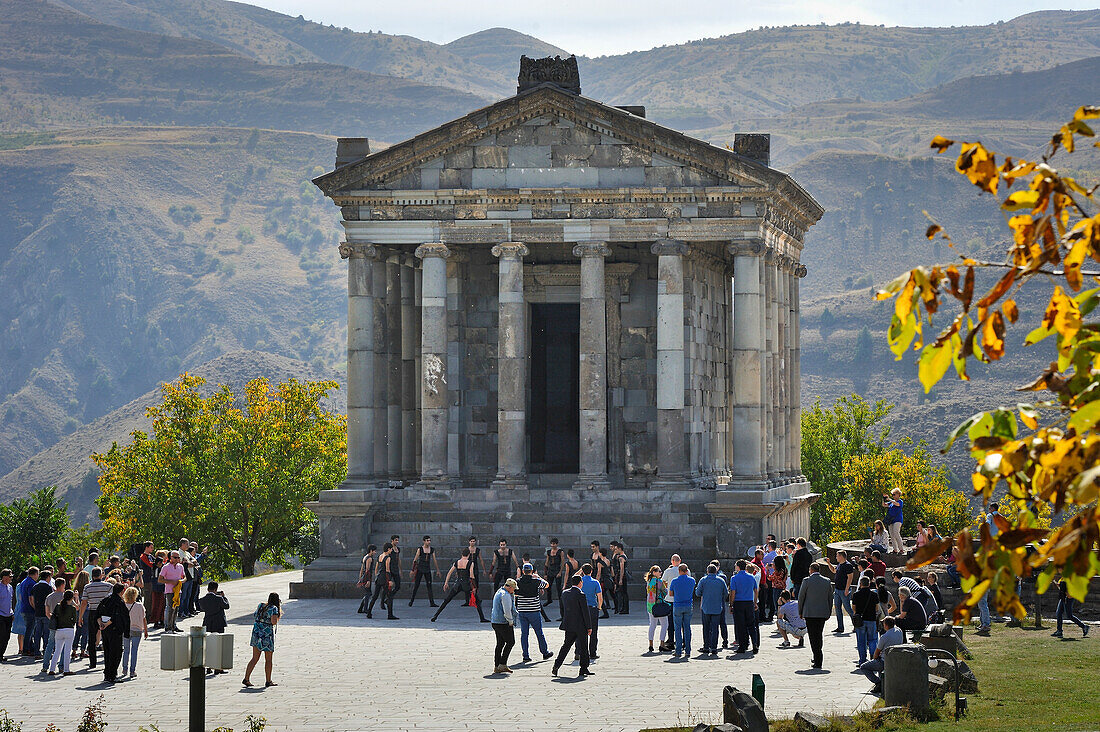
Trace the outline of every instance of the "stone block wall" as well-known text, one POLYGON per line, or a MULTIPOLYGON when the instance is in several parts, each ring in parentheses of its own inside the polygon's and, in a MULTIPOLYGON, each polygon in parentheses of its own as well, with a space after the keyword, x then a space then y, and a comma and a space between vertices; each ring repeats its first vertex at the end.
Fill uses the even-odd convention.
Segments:
POLYGON ((692 475, 699 484, 713 487, 718 476, 729 475, 729 387, 728 383, 731 298, 730 278, 723 263, 713 260, 700 251, 688 258, 685 281, 685 359, 688 419, 686 426, 688 434, 689 464, 692 475))

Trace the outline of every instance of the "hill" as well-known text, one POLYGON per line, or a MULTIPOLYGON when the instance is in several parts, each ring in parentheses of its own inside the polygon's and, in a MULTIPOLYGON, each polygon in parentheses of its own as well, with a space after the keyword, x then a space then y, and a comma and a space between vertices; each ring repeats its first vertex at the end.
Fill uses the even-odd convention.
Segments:
POLYGON ((38 0, 0 0, 0 87, 4 98, 0 131, 65 128, 125 124, 187 125, 256 127, 401 139, 482 106, 484 99, 450 89, 328 64, 266 65, 242 56, 214 43, 130 30, 101 23, 85 16, 38 0))
MULTIPOLYGON (((67 501, 75 522, 96 521, 99 513, 94 503, 99 494, 96 468, 89 455, 105 451, 114 443, 126 444, 134 430, 148 430, 151 423, 145 415, 148 409, 160 403, 162 395, 157 387, 79 429, 31 458, 0 479, 0 502, 6 502, 42 487, 57 486, 59 495, 67 501)), ((293 377, 302 380, 339 380, 339 374, 331 370, 274 354, 257 351, 236 351, 196 366, 191 372, 206 379, 205 393, 210 393, 217 385, 226 384, 238 394, 249 380, 262 376, 274 384, 293 377)), ((343 414, 346 410, 346 394, 341 389, 332 393, 326 404, 328 410, 343 414)))
POLYGON ((285 65, 323 62, 363 70, 375 74, 401 77, 432 85, 445 86, 491 99, 506 95, 513 82, 515 62, 501 71, 487 68, 450 49, 411 37, 372 32, 364 33, 313 22, 242 3, 223 0, 191 0, 182 3, 175 0, 50 0, 53 4, 80 12, 99 21, 121 27, 177 37, 202 39, 217 43, 235 52, 266 64, 285 65))
POLYGON ((459 56, 470 60, 508 79, 510 88, 506 94, 513 94, 520 55, 526 55, 532 58, 554 56, 569 57, 569 52, 539 39, 510 29, 498 27, 481 31, 462 37, 444 45, 444 48, 459 56))

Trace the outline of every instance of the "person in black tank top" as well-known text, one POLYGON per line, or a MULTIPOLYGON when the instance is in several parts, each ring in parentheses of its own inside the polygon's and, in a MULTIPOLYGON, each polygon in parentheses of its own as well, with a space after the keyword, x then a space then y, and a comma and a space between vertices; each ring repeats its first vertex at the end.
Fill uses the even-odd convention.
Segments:
POLYGON ((374 591, 366 613, 366 618, 372 618, 373 607, 381 596, 388 613, 388 619, 394 620, 398 619, 393 615, 392 600, 394 583, 392 577, 394 570, 392 544, 388 542, 383 547, 383 554, 377 559, 377 568, 375 572, 374 591))
POLYGON ((550 547, 546 552, 546 559, 544 563, 544 578, 548 581, 549 585, 546 591, 546 597, 544 605, 547 606, 551 604, 553 591, 557 586, 560 598, 561 589, 558 585, 558 579, 562 571, 563 556, 564 552, 559 548, 559 543, 556 538, 552 538, 550 542, 550 547))
POLYGON ((367 547, 367 552, 362 561, 360 575, 357 584, 358 587, 365 588, 365 594, 358 609, 358 613, 365 614, 371 599, 373 581, 377 562, 375 554, 377 547, 373 543, 367 547))
POLYGON ((411 577, 414 581, 412 592, 408 605, 412 607, 422 581, 426 583, 428 599, 431 607, 435 607, 432 577, 432 563, 437 577, 440 575, 435 553, 431 545, 431 536, 424 536, 422 542, 422 546, 418 548, 413 560, 413 566, 410 571, 411 577))
POLYGON ((494 586, 494 591, 498 590, 503 584, 506 579, 513 577, 515 571, 513 567, 514 561, 512 550, 507 547, 507 541, 504 539, 500 539, 498 549, 494 551, 490 569, 493 578, 494 586))
POLYGON ((476 595, 472 580, 475 566, 471 557, 470 548, 464 548, 460 559, 456 560, 448 572, 443 587, 447 595, 430 620, 434 623, 444 609, 455 597, 462 595, 468 599, 472 593, 476 601, 474 605, 477 610, 481 622, 491 622, 484 616, 481 606, 480 600, 476 595))
MULTIPOLYGON (((480 547, 477 546, 477 538, 472 535, 468 540, 468 547, 470 554, 472 592, 477 593, 480 582, 481 573, 484 569, 480 553, 480 547)), ((468 596, 463 606, 471 606, 468 596)))

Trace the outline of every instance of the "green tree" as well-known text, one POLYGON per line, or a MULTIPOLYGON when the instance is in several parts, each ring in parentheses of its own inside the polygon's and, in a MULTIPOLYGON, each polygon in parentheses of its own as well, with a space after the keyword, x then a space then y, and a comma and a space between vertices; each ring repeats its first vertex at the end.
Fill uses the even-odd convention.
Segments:
MULTIPOLYGON (((1095 136, 1087 121, 1100 118, 1100 106, 1083 106, 1055 134, 1040 160, 1002 159, 979 142, 957 142, 937 136, 930 145, 940 153, 959 145, 955 168, 993 201, 1005 215, 1010 232, 1003 261, 984 260, 964 254, 938 223, 927 228, 927 238, 940 237, 961 256, 957 264, 918 267, 899 276, 878 294, 879 299, 897 298, 887 340, 898 359, 911 347, 919 351, 918 377, 927 392, 953 367, 959 378, 967 381, 967 361, 995 362, 1005 356, 1007 331, 1021 316, 1015 300, 1024 284, 1033 283, 1048 298, 1045 313, 1023 342, 1028 347, 1053 337, 1057 359, 1021 389, 1044 393, 1040 400, 976 414, 954 430, 944 450, 965 434, 974 462, 973 491, 988 502, 996 490, 1005 490, 1017 509, 1000 520, 996 538, 983 522, 976 553, 968 529, 954 537, 966 599, 955 608, 956 619, 965 620, 985 593, 997 608, 1021 618, 1026 614, 1017 594, 1017 577, 1037 574, 1037 590, 1044 593, 1057 573, 1066 580, 1070 595, 1083 602, 1090 578, 1100 573, 1100 505, 1100 322, 1092 315, 1100 303, 1100 271, 1085 269, 1085 261, 1100 262, 1100 216, 1095 185, 1083 184, 1058 169, 1063 153, 1072 155, 1082 138, 1095 136), (943 305, 954 310, 946 327, 926 344, 923 332, 943 305), (1054 530, 1041 524, 1045 506, 1065 520, 1054 530), (992 285, 983 293, 975 292, 978 271, 990 272, 992 285)), ((921 566, 947 547, 946 542, 932 545, 915 557, 910 566, 921 566)), ((1075 164, 1088 171, 1088 161, 1067 161, 1064 170, 1075 164)))
POLYGON ((821 499, 811 508, 811 536, 820 539, 827 539, 832 536, 831 513, 846 495, 843 478, 844 463, 850 456, 881 453, 888 449, 890 428, 882 422, 894 407, 881 399, 872 405, 857 393, 837 400, 831 408, 824 408, 818 399, 812 407, 802 413, 801 430, 802 437, 801 458, 802 469, 816 493, 821 494, 821 499))
POLYGON ((819 331, 823 342, 826 342, 829 335, 836 327, 837 318, 827 306, 821 314, 819 321, 819 331))
POLYGON ((70 525, 66 503, 57 498, 55 486, 37 490, 26 499, 17 499, 8 505, 0 505, 0 567, 6 567, 17 571, 32 564, 52 563, 63 535, 70 525))
POLYGON ((175 382, 162 386, 163 402, 146 412, 153 422, 152 434, 133 432, 131 444, 91 456, 101 470, 99 506, 105 529, 123 546, 145 538, 165 547, 186 536, 215 549, 211 567, 218 573, 233 569, 249 577, 259 560, 280 564, 302 539, 298 536, 314 517, 302 504, 316 499, 320 491, 334 487, 346 476, 346 418, 326 412, 320 404, 336 382, 302 382, 292 379, 273 388, 264 378, 248 382, 240 407, 229 387, 221 385, 207 398, 198 391, 205 380, 185 373, 175 382))

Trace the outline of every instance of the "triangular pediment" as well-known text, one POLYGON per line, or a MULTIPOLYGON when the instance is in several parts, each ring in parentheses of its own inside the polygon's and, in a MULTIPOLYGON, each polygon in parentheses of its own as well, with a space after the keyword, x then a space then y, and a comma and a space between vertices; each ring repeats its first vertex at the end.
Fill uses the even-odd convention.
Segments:
MULTIPOLYGON (((769 167, 662 126, 632 113, 545 85, 504 100, 340 168, 314 181, 327 195, 335 197, 357 190, 391 190, 685 187, 735 186, 755 189, 794 185, 786 175, 769 167)), ((803 193, 814 208, 817 203, 803 193)))

